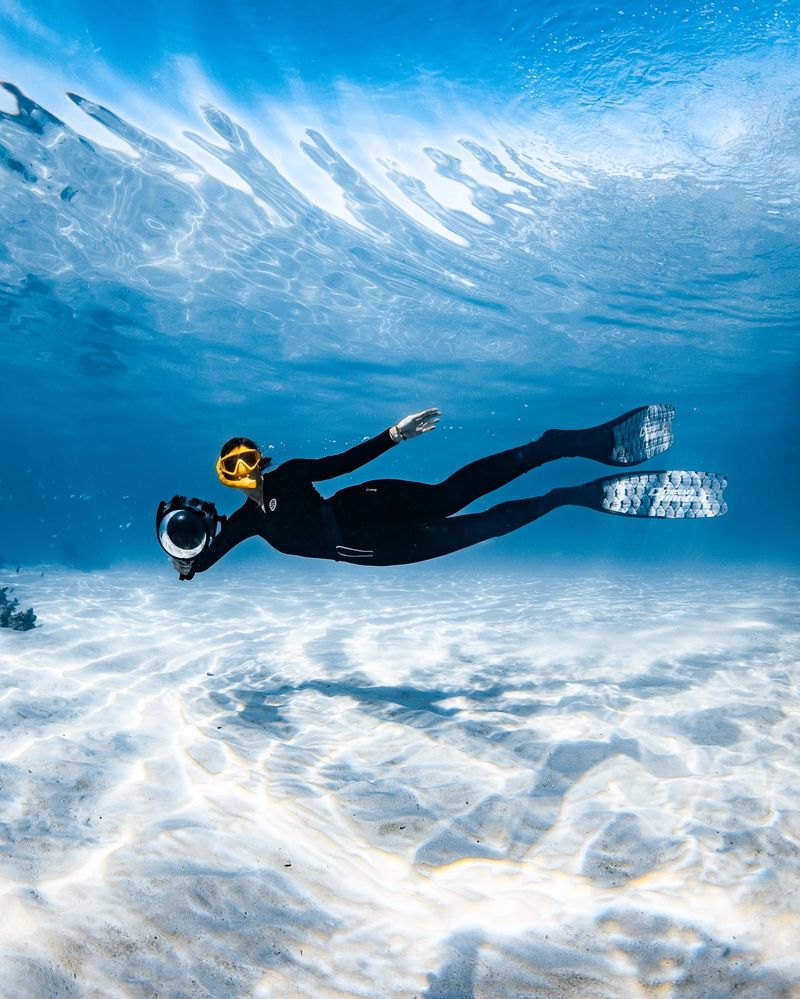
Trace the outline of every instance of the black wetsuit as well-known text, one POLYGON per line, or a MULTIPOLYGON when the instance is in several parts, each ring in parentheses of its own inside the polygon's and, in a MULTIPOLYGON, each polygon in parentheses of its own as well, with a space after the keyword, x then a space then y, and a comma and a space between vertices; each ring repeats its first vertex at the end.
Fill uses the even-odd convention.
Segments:
POLYGON ((548 431, 537 441, 475 461, 436 485, 385 478, 346 488, 324 500, 312 484, 350 473, 395 446, 387 431, 342 453, 317 459, 294 459, 263 475, 263 509, 249 498, 224 524, 210 546, 193 560, 191 576, 212 566, 233 547, 248 538, 258 535, 284 554, 380 566, 405 564, 435 558, 513 531, 558 506, 581 500, 573 487, 554 490, 544 496, 506 502, 480 513, 452 516, 471 502, 547 461, 580 453, 583 431, 548 431))

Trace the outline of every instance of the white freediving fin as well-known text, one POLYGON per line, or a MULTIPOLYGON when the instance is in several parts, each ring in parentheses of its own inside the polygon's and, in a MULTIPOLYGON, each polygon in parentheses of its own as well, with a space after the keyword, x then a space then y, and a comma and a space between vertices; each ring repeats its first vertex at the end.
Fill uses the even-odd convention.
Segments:
POLYGON ((630 516, 687 519, 718 517, 727 513, 727 504, 722 496, 728 480, 721 474, 699 471, 669 470, 606 478, 598 480, 602 495, 598 509, 604 512, 630 516))
POLYGON ((641 463, 667 450, 674 441, 672 425, 676 410, 670 404, 654 404, 634 409, 600 425, 582 430, 548 430, 542 440, 547 438, 559 457, 582 457, 617 466, 628 466, 641 463))
POLYGON ((673 442, 672 421, 675 414, 674 406, 666 404, 656 404, 636 409, 612 422, 610 428, 613 434, 613 447, 610 455, 606 460, 610 463, 624 465, 637 464, 667 450, 673 442))

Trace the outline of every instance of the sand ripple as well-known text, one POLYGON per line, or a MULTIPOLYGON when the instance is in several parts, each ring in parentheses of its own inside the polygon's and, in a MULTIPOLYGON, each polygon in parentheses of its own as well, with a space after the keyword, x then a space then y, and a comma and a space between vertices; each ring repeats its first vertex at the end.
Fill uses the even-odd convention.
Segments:
POLYGON ((44 625, 32 633, 0 633, 0 979, 4 996, 512 997, 786 997, 799 995, 800 873, 797 581, 761 575, 664 578, 655 588, 644 574, 547 578, 492 574, 465 579, 434 566, 355 577, 346 567, 291 567, 181 585, 163 572, 22 574, 14 580, 44 625))

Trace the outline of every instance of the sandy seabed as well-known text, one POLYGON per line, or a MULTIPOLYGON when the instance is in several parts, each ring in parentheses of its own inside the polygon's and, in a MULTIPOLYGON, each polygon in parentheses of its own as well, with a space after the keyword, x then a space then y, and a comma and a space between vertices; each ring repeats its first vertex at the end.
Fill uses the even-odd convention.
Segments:
POLYGON ((179 584, 167 570, 86 574, 48 570, 3 577, 39 615, 41 627, 29 633, 0 632, 0 993, 5 997, 293 997, 715 999, 800 996, 800 752, 798 579, 767 573, 708 571, 700 577, 658 568, 606 575, 467 573, 452 559, 442 566, 380 571, 290 563, 179 584))

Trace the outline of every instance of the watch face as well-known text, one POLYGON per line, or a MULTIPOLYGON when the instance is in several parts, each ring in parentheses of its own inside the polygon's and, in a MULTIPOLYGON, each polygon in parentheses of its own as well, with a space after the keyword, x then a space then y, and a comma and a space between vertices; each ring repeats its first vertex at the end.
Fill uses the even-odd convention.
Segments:
POLYGON ((274 512, 277 506, 277 500, 274 498, 270 499, 270 500, 268 505, 271 512, 274 512))

